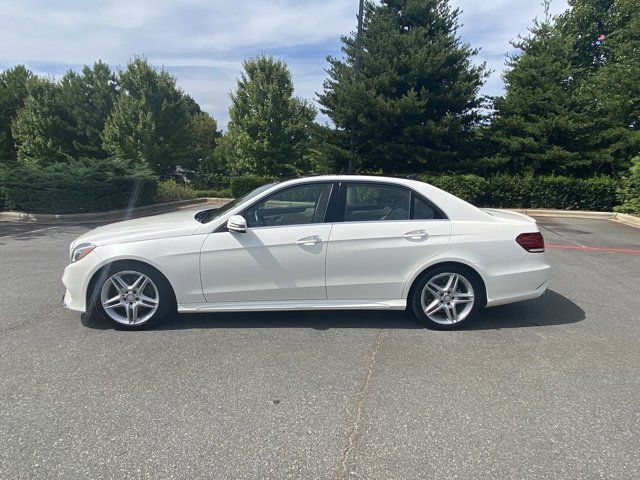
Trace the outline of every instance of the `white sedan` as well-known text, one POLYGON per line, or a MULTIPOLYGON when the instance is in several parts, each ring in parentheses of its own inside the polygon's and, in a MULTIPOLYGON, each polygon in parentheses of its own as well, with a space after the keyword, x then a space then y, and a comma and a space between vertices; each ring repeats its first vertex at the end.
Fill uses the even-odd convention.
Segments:
POLYGON ((405 179, 358 176, 321 176, 265 185, 217 209, 176 212, 115 223, 89 231, 70 244, 71 261, 62 278, 67 290, 62 303, 74 311, 99 313, 119 327, 135 329, 149 326, 177 309, 180 313, 200 312, 335 309, 411 309, 419 319, 436 328, 454 328, 471 319, 480 308, 536 298, 545 292, 551 270, 544 253, 544 241, 534 219, 517 213, 478 208, 429 184, 405 179))

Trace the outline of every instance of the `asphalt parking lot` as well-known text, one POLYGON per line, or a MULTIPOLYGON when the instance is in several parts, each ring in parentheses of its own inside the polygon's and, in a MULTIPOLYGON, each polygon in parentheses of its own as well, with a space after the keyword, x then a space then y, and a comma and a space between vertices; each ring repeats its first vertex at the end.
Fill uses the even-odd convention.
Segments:
POLYGON ((640 230, 607 220, 544 218, 540 219, 554 269, 549 291, 542 299, 485 310, 473 325, 460 331, 442 332, 425 329, 413 318, 400 312, 339 312, 181 315, 152 331, 124 332, 61 308, 61 278, 71 240, 90 226, 0 224, 0 479, 174 478, 196 479, 303 478, 403 479, 416 478, 640 478, 640 230))

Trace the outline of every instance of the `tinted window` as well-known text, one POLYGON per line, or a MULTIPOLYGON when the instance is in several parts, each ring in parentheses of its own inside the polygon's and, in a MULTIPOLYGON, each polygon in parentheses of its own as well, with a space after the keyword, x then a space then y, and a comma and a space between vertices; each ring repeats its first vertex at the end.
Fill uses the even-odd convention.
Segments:
POLYGON ((291 225, 318 223, 323 223, 332 187, 332 183, 314 183, 292 187, 277 192, 246 210, 244 214, 248 227, 257 227, 291 225))
POLYGON ((196 220, 202 223, 207 223, 217 218, 226 212, 240 204, 247 201, 275 185, 277 182, 272 183, 261 186, 243 196, 231 201, 219 208, 200 211, 195 216, 196 220))
POLYGON ((362 221, 409 220, 411 195, 409 190, 399 187, 386 185, 366 184, 347 184, 344 221, 351 222, 362 221))
POLYGON ((437 219, 442 218, 439 212, 435 211, 429 204, 420 198, 415 195, 413 197, 413 214, 412 219, 437 219))

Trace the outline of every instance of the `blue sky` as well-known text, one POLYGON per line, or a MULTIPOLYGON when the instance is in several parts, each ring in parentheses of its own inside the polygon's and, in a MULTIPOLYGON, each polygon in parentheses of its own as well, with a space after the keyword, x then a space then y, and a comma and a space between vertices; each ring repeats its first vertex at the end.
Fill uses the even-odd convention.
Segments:
MULTIPOLYGON (((327 54, 340 55, 340 35, 355 30, 357 0, 86 0, 0 0, 0 69, 22 63, 38 73, 59 77, 67 70, 101 59, 115 67, 124 65, 133 56, 142 55, 158 66, 163 66, 177 76, 178 84, 224 127, 228 120, 229 93, 234 87, 243 59, 262 52, 275 55, 288 63, 293 75, 297 95, 315 100, 315 93, 321 90, 325 72, 327 54)), ((535 0, 451 0, 452 5, 461 9, 461 35, 464 41, 482 49, 475 61, 484 61, 493 72, 482 92, 495 96, 502 91, 501 75, 506 53, 512 51, 509 41, 524 33, 535 16, 542 16, 541 1, 535 0)), ((551 13, 559 13, 566 9, 566 0, 553 0, 551 13)), ((319 121, 327 120, 320 114, 319 121)))

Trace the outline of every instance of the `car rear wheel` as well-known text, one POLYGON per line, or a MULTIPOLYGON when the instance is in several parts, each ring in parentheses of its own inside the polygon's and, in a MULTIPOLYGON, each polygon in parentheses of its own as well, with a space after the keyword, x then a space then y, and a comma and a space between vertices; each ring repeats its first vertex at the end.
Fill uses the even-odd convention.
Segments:
POLYGON ((482 304, 484 290, 480 281, 465 268, 454 266, 445 266, 432 269, 420 280, 413 291, 411 302, 412 309, 417 317, 425 322, 430 326, 437 329, 453 329, 470 320, 482 304))
POLYGON ((97 309, 105 318, 119 328, 132 329, 139 329, 148 327, 165 317, 170 310, 173 298, 171 289, 167 281, 153 269, 141 264, 123 264, 109 269, 96 284, 94 295, 97 309))

